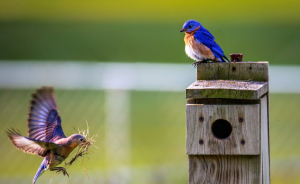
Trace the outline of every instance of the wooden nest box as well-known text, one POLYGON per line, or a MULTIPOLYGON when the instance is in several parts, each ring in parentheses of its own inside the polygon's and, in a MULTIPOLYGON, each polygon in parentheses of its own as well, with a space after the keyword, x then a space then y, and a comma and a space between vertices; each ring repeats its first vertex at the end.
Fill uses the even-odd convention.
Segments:
POLYGON ((269 87, 268 62, 232 62, 230 63, 202 63, 197 66, 197 80, 186 89, 187 106, 186 104, 186 150, 189 160, 189 184, 270 184, 269 141, 269 87))

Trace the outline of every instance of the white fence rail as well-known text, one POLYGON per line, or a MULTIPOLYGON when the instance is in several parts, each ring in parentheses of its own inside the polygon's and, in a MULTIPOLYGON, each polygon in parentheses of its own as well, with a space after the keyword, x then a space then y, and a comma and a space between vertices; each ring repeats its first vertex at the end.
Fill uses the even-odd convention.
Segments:
MULTIPOLYGON (((190 64, 169 64, 135 63, 89 62, 63 61, 65 62, 53 61, 45 61, 41 62, 29 61, 0 61, 0 88, 37 88, 41 86, 50 85, 62 89, 96 89, 105 90, 109 89, 116 90, 168 91, 182 91, 195 80, 195 68, 190 64)), ((270 93, 300 93, 300 66, 270 66, 270 93)))

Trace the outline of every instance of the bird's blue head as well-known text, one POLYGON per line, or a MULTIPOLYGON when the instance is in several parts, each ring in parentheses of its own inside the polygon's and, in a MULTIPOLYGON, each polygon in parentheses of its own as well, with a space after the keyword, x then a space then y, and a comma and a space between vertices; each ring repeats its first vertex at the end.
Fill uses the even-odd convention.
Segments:
POLYGON ((189 33, 195 31, 196 31, 202 27, 202 25, 198 22, 194 20, 189 20, 185 22, 182 28, 183 29, 179 31, 181 32, 185 32, 189 33))

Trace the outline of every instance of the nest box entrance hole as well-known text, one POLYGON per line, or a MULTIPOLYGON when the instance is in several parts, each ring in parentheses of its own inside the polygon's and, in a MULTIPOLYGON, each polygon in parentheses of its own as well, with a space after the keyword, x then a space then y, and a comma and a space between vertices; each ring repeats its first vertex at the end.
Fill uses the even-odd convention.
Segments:
POLYGON ((226 120, 222 119, 220 119, 216 120, 212 125, 212 129, 211 130, 214 136, 219 139, 226 139, 231 135, 232 131, 232 127, 230 123, 226 120))

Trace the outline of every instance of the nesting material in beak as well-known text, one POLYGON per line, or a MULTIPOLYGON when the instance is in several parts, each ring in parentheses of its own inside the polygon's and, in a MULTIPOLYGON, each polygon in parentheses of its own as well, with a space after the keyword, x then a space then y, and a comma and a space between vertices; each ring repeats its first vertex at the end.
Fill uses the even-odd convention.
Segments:
MULTIPOLYGON (((79 134, 83 135, 86 139, 86 141, 78 146, 78 149, 76 154, 70 161, 65 163, 66 166, 71 166, 79 157, 83 157, 84 160, 85 156, 85 155, 90 154, 89 148, 92 144, 93 145, 98 149, 94 144, 96 142, 95 139, 98 136, 96 135, 90 136, 89 131, 88 121, 87 123, 86 121, 87 125, 87 130, 78 130, 78 134, 79 134)), ((88 178, 89 178, 88 173, 87 175, 86 160, 85 163, 85 172, 88 178)))

